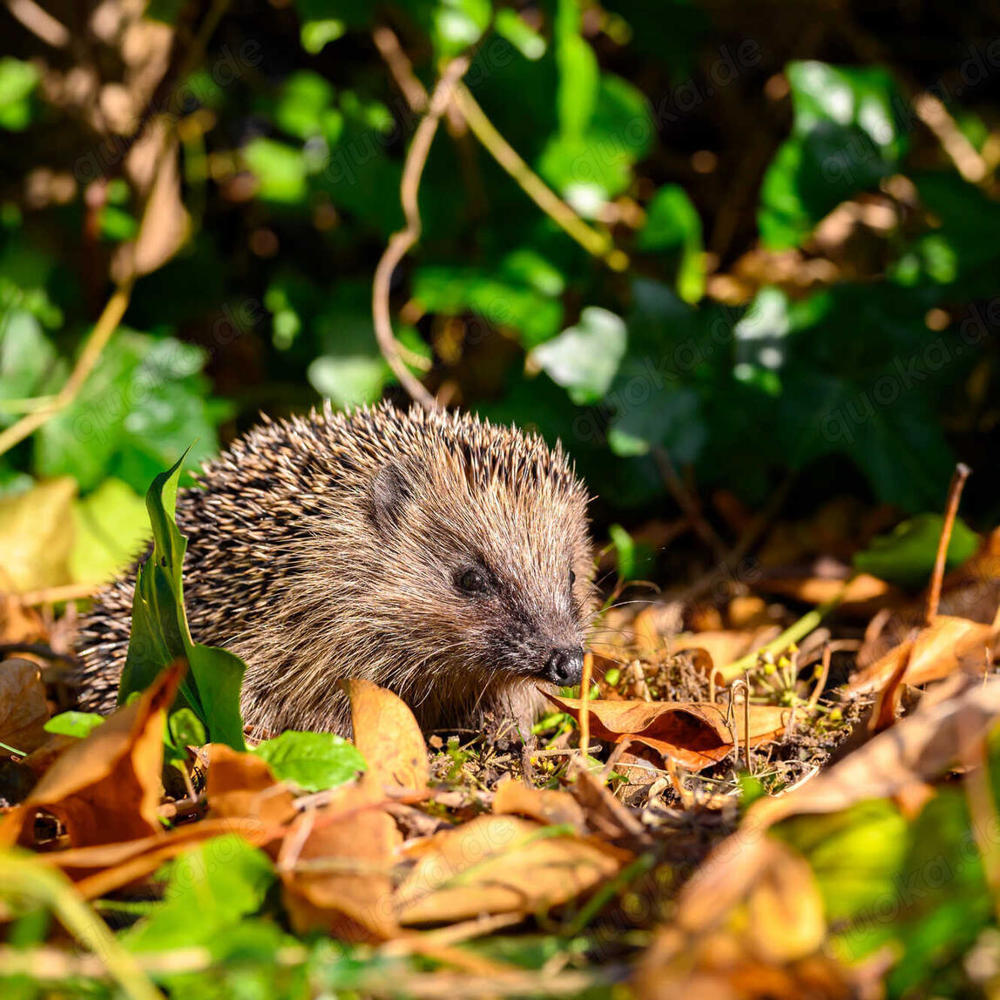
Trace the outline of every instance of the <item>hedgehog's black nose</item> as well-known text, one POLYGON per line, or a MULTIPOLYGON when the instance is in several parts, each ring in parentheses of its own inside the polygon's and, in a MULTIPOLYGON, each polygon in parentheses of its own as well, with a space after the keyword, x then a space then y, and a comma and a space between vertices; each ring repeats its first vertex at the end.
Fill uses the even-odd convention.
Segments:
POLYGON ((551 651, 544 668, 544 678, 559 686, 571 686, 579 683, 581 679, 583 663, 583 650, 578 647, 573 648, 556 648, 551 651))

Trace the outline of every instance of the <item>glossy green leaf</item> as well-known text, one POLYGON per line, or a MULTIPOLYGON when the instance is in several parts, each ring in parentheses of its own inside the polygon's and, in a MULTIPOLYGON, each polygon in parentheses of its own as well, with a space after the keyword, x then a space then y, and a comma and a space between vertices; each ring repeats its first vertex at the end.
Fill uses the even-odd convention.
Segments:
POLYGON ((275 878, 272 862, 264 852, 251 846, 236 834, 228 834, 197 845, 161 869, 161 876, 167 875, 163 900, 151 913, 122 935, 121 940, 133 952, 163 951, 197 945, 213 948, 215 937, 260 909, 275 878))
MULTIPOLYGON (((934 565, 944 519, 941 514, 926 513, 902 522, 891 533, 874 538, 866 549, 856 554, 853 561, 857 569, 905 586, 920 586, 927 583, 934 565)), ((980 538, 959 518, 955 519, 947 555, 947 569, 954 569, 973 555, 979 546, 980 538)))
POLYGON ((105 721, 105 717, 98 714, 78 711, 66 711, 54 716, 47 721, 44 726, 45 731, 52 734, 70 736, 82 739, 105 721))
POLYGON ((289 730, 254 747, 252 752, 266 761, 277 778, 293 782, 303 790, 313 792, 335 787, 353 779, 356 774, 366 768, 365 762, 352 743, 335 734, 316 732, 300 732, 289 730))
POLYGON ((149 537, 149 522, 143 499, 127 484, 115 478, 109 478, 90 494, 74 503, 73 518, 75 537, 69 565, 73 579, 80 582, 105 582, 122 570, 140 554, 143 544, 149 537))
POLYGON ((626 350, 627 336, 625 324, 619 316, 599 307, 588 307, 583 310, 578 324, 565 330, 556 337, 534 349, 532 359, 556 382, 566 388, 575 403, 582 404, 597 402, 604 396, 611 384, 626 350))
POLYGON ((822 217, 845 198, 871 187, 895 168, 906 149, 906 137, 898 129, 898 110, 902 102, 889 72, 876 67, 837 67, 815 61, 789 63, 786 71, 792 92, 794 119, 791 137, 780 147, 763 180, 758 220, 762 239, 772 250, 798 246, 822 217))
POLYGON ((31 96, 40 79, 39 71, 32 63, 11 57, 0 58, 0 129, 17 132, 24 130, 30 124, 32 113, 31 96))

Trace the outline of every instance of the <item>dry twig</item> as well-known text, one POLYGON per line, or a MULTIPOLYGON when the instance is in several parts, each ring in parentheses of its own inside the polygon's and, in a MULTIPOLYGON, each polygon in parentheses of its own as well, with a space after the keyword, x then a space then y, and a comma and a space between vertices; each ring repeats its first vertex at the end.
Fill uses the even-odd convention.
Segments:
POLYGON ((397 378, 413 399, 428 409, 437 409, 438 403, 423 385, 409 370, 400 356, 399 347, 393 333, 389 301, 391 279, 396 267, 419 239, 422 228, 418 200, 420 181, 440 120, 452 98, 455 88, 469 66, 469 57, 460 56, 450 62, 444 71, 429 101, 427 111, 417 128, 405 159, 400 191, 400 196, 406 222, 405 228, 392 236, 377 266, 373 283, 372 307, 376 338, 381 351, 397 378))

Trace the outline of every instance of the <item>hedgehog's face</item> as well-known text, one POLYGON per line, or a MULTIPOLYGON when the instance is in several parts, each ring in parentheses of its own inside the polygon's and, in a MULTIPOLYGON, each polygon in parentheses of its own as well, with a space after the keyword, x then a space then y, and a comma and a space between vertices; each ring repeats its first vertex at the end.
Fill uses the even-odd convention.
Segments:
POLYGON ((435 651, 424 658, 426 668, 455 668, 484 686, 533 677, 561 686, 579 683, 582 668, 584 634, 590 611, 592 556, 586 525, 586 497, 582 488, 556 490, 548 485, 515 492, 502 482, 475 486, 459 469, 444 470, 435 482, 416 482, 427 475, 425 470, 403 472, 393 465, 376 479, 371 510, 389 566, 385 571, 398 613, 407 627, 393 633, 414 635, 414 652, 435 651))

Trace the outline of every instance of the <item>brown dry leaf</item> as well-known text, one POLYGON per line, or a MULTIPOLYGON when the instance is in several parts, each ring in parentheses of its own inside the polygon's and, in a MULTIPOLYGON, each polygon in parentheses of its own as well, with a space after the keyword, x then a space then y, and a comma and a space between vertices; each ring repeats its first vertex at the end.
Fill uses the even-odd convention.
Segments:
MULTIPOLYGON (((713 703, 621 701, 590 700, 588 704, 591 733, 595 738, 619 742, 627 739, 650 748, 664 758, 672 758, 691 770, 701 770, 721 760, 733 751, 733 736, 724 709, 713 703)), ((776 739, 783 731, 789 712, 787 708, 751 704, 749 712, 749 736, 751 747, 776 739)), ((579 700, 547 695, 550 701, 579 720, 582 704, 579 700)), ((746 740, 744 706, 737 706, 733 714, 733 727, 741 744, 746 740)))
POLYGON ((33 751, 46 741, 48 736, 43 727, 50 717, 38 663, 23 659, 13 658, 0 663, 0 741, 25 753, 33 751))
POLYGON ((71 509, 78 485, 71 477, 60 477, 36 485, 25 492, 0 498, 0 586, 21 591, 39 589, 71 582, 68 561, 74 537, 71 509))
MULTIPOLYGON (((48 639, 47 627, 41 616, 34 608, 25 606, 15 595, 0 593, 0 640, 7 643, 32 643, 48 639)), ((6 581, 0 574, 0 587, 6 581)))
POLYGON ((826 930, 823 902, 811 868, 806 860, 788 847, 769 840, 764 866, 759 868, 747 902, 748 923, 747 931, 755 953, 765 961, 777 964, 799 960, 817 952, 824 941, 826 930))
POLYGON ((578 801, 566 791, 537 789, 520 781, 516 781, 508 776, 499 783, 494 794, 493 807, 494 814, 519 814, 546 824, 571 826, 579 835, 587 833, 584 812, 578 801))
POLYGON ((850 689, 858 694, 881 690, 900 669, 902 662, 909 657, 909 662, 899 679, 899 683, 917 685, 944 678, 959 670, 982 674, 991 657, 997 634, 993 626, 957 617, 937 615, 929 626, 921 630, 912 642, 903 642, 851 678, 850 689))
MULTIPOLYGON (((801 970, 826 962, 819 954, 827 932, 823 903, 809 863, 788 847, 767 837, 744 837, 739 843, 734 836, 711 855, 680 896, 675 923, 662 931, 641 964, 637 980, 639 997, 663 997, 703 990, 705 996, 759 997, 841 996, 840 990, 802 993, 801 970), (662 992, 661 983, 671 983, 671 991, 662 992)), ((836 975, 832 981, 842 985, 843 981, 836 975)))
POLYGON ((327 805, 303 812, 289 829, 279 853, 277 867, 283 883, 285 904, 296 933, 319 930, 342 940, 364 942, 387 940, 400 932, 393 912, 391 871, 400 838, 395 824, 377 799, 373 801, 371 785, 338 788, 327 805))
POLYGON ((223 834, 237 834, 255 846, 262 846, 276 835, 275 831, 262 826, 259 821, 234 818, 205 819, 195 823, 185 824, 170 832, 127 841, 45 852, 35 855, 46 863, 61 869, 76 882, 76 889, 85 899, 97 898, 150 875, 166 861, 189 849, 194 844, 223 834))
POLYGON ((435 835, 416 845, 408 854, 420 859, 397 891, 395 899, 400 924, 451 922, 477 917, 482 914, 517 913, 529 914, 567 902, 615 874, 633 855, 593 838, 581 838, 566 834, 554 835, 554 829, 513 815, 479 817, 457 828, 435 835))
POLYGON ((279 827, 291 821, 296 812, 293 795, 284 783, 277 782, 267 763, 257 755, 238 752, 223 744, 209 744, 206 748, 209 758, 206 788, 206 796, 211 816, 218 818, 239 818, 257 821, 263 826, 279 827))
POLYGON ((788 816, 806 812, 823 813, 841 810, 861 800, 891 797, 909 786, 936 777, 950 765, 973 758, 983 738, 1000 715, 1000 680, 989 679, 985 681, 957 675, 946 683, 952 687, 947 697, 925 696, 917 710, 793 792, 777 798, 760 799, 748 812, 747 822, 756 825, 770 825, 788 816))
POLYGON ((34 817, 40 810, 56 815, 65 825, 71 847, 126 841, 162 832, 157 811, 161 795, 160 779, 163 757, 163 734, 167 709, 171 703, 187 665, 181 660, 165 670, 140 698, 110 715, 106 721, 83 739, 76 742, 57 758, 25 801, 0 822, 0 845, 11 845, 17 842, 30 846, 33 839, 34 817))
POLYGON ((778 626, 768 625, 754 630, 720 630, 692 633, 681 633, 676 636, 673 643, 674 649, 681 650, 692 648, 704 650, 711 658, 714 665, 725 665, 733 662, 752 650, 760 647, 777 637, 781 630, 778 626))
POLYGON ((150 121, 130 150, 125 161, 126 171, 137 187, 147 198, 139 232, 135 240, 121 245, 116 250, 112 264, 112 275, 120 283, 132 275, 139 276, 157 269, 174 255, 186 241, 190 228, 190 216, 182 201, 179 165, 179 144, 164 116, 150 121))
POLYGON ((373 783, 377 788, 401 788, 420 791, 425 788, 431 774, 423 734, 409 707, 395 694, 368 681, 355 678, 344 682, 350 698, 354 744, 369 766, 362 780, 373 783))
POLYGON ((570 763, 568 771, 573 780, 567 790, 583 808, 590 828, 610 841, 648 841, 648 834, 643 824, 631 810, 627 808, 587 766, 581 763, 570 763))
POLYGON ((731 931, 719 931, 692 939, 671 925, 661 930, 643 957, 631 985, 637 1000, 724 1000, 848 1000, 859 995, 849 971, 829 957, 817 954, 781 967, 756 958, 747 942, 731 931))
POLYGON ((905 593, 898 588, 868 573, 860 573, 850 579, 831 577, 766 577, 756 582, 754 587, 763 592, 792 598, 803 603, 819 605, 835 599, 842 594, 838 608, 841 613, 870 616, 876 609, 887 606, 899 606, 905 603, 905 593))

